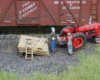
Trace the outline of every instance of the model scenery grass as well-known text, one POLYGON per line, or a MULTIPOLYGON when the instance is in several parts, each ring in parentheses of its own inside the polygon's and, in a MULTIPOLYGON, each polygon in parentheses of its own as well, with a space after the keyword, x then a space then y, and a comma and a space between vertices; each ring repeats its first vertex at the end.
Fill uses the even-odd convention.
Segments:
POLYGON ((100 44, 98 44, 98 47, 95 51, 95 53, 93 53, 86 55, 85 54, 81 52, 77 54, 77 56, 79 60, 79 64, 78 64, 74 66, 69 66, 68 70, 65 70, 65 72, 58 74, 52 74, 54 73, 49 74, 33 73, 34 74, 30 77, 25 78, 17 76, 17 75, 3 71, 0 71, 0 80, 100 80, 100 76, 99 78, 100 72, 100 48, 99 50, 100 44))

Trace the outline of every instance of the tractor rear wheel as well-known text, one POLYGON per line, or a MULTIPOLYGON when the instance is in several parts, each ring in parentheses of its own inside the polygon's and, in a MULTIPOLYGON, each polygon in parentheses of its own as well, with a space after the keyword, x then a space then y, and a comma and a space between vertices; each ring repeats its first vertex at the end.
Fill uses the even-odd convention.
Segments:
POLYGON ((73 48, 74 50, 78 50, 84 47, 86 43, 86 36, 82 33, 77 33, 73 35, 74 39, 73 44, 73 48))
POLYGON ((71 26, 66 26, 68 27, 64 27, 61 31, 60 34, 60 37, 63 37, 64 35, 63 29, 69 29, 70 28, 75 29, 71 26))
POLYGON ((95 36, 93 39, 95 43, 100 43, 100 36, 95 36))

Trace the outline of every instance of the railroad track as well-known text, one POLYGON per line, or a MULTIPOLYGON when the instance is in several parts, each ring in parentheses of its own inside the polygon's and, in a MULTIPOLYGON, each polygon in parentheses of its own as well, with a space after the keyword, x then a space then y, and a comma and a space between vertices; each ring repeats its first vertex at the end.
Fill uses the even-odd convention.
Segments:
MULTIPOLYGON (((12 30, 7 29, 9 30, 2 30, 1 28, 0 33, 0 34, 4 35, 5 34, 50 34, 51 32, 51 30, 49 29, 40 29, 42 30, 36 29, 30 29, 26 30, 28 29, 20 30, 14 30, 16 29, 12 30)), ((61 29, 56 29, 56 33, 59 33, 61 29)))

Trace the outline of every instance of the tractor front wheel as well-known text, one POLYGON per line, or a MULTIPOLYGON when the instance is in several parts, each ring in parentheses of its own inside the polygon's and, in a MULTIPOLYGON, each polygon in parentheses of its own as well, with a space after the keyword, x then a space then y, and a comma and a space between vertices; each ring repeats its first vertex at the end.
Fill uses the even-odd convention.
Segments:
POLYGON ((76 50, 80 49, 84 47, 86 43, 86 36, 82 33, 77 33, 73 35, 74 39, 73 44, 73 49, 76 50))
POLYGON ((100 43, 100 36, 95 36, 93 39, 95 43, 100 43))

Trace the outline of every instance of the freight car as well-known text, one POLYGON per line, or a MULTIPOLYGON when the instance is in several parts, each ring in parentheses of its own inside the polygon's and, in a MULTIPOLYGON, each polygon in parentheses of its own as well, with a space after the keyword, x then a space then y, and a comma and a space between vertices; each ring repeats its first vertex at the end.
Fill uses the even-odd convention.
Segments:
POLYGON ((0 0, 0 26, 48 26, 46 25, 53 26, 59 26, 73 25, 75 22, 78 25, 84 25, 84 24, 89 22, 90 16, 92 16, 92 23, 99 22, 100 22, 100 0, 0 0))

